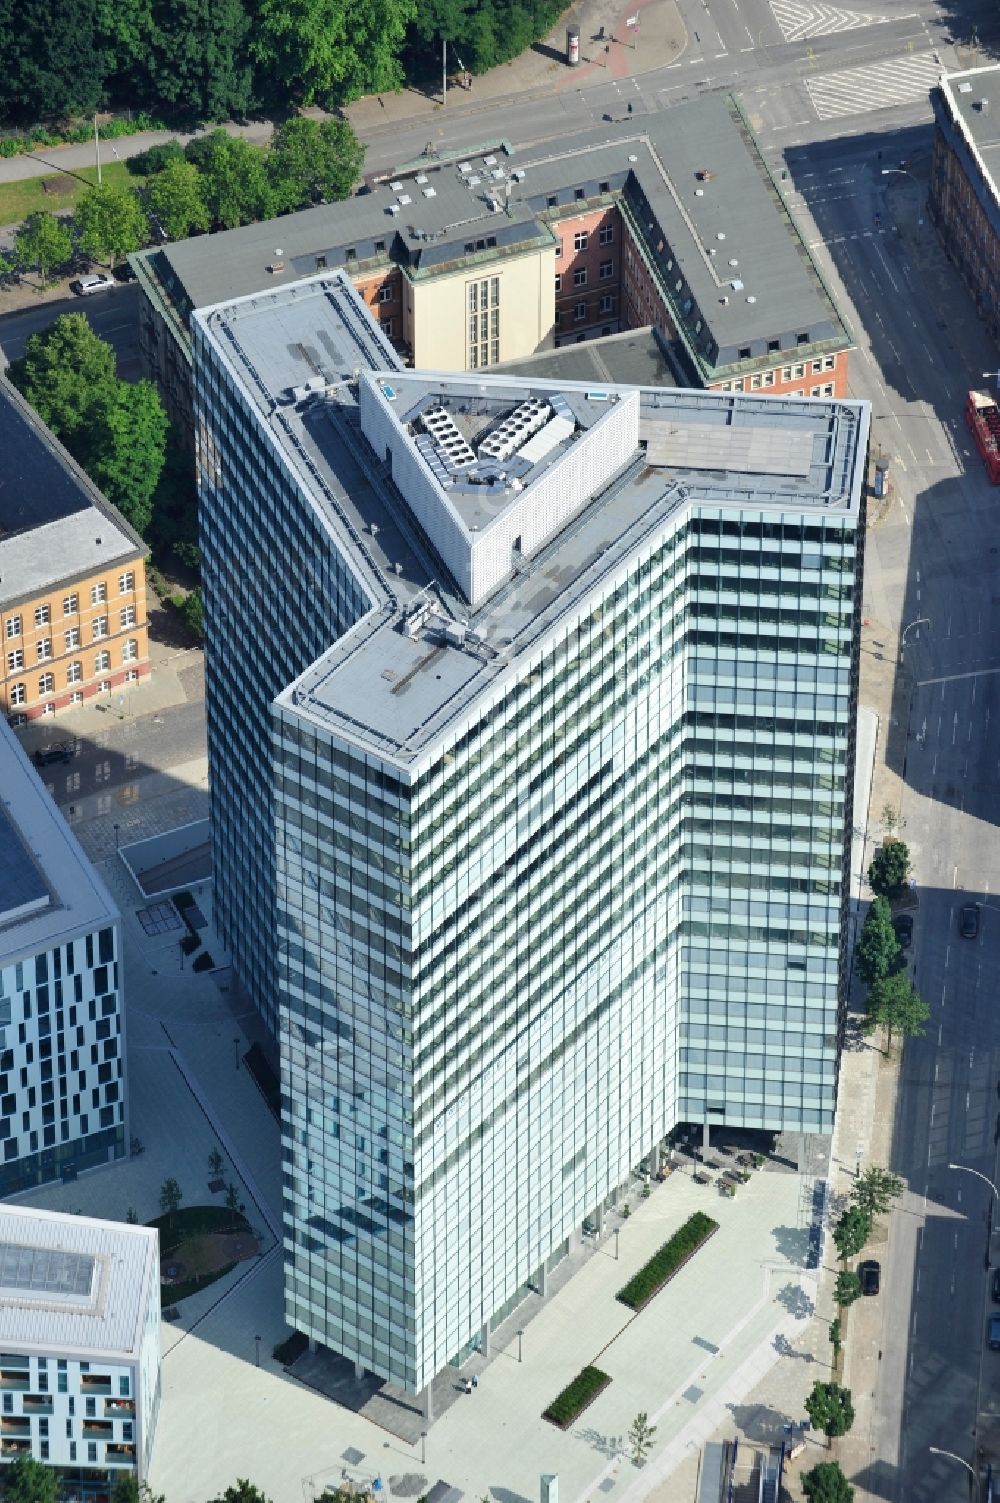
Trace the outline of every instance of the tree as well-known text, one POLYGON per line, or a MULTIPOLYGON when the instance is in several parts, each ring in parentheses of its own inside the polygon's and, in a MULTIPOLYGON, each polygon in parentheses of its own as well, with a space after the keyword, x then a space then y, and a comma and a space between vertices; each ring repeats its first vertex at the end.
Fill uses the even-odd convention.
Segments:
POLYGON ((112 182, 107 182, 84 191, 77 203, 75 218, 80 246, 92 260, 107 259, 111 267, 128 253, 139 249, 148 239, 146 218, 135 189, 112 182))
POLYGON ((833 1349, 834 1359, 836 1362, 842 1348, 842 1329, 840 1316, 838 1316, 830 1323, 829 1330, 829 1338, 833 1349))
POLYGON ((226 1188, 225 1201, 226 1209, 230 1212, 232 1219, 232 1225, 234 1230, 238 1224, 237 1219, 240 1212, 240 1198, 238 1189, 235 1184, 229 1183, 226 1188))
MULTIPOLYGON (((851 1271, 843 1270, 837 1274, 834 1292, 834 1301, 840 1308, 846 1308, 855 1302, 862 1294, 861 1284, 858 1275, 851 1271)), ((839 1346, 839 1335, 835 1346, 839 1346)), ((839 1322, 835 1320, 834 1325, 839 1326, 839 1322)))
POLYGON ((829 1439, 845 1434, 850 1430, 854 1420, 854 1410, 850 1391, 835 1382, 816 1381, 805 1403, 805 1408, 812 1426, 823 1431, 829 1439))
POLYGON ((188 143, 184 154, 203 174, 202 189, 212 225, 221 228, 229 228, 272 217, 276 198, 268 176, 264 154, 240 138, 230 136, 222 129, 188 143))
POLYGON ((642 1411, 637 1414, 629 1430, 628 1435, 633 1461, 637 1467, 644 1463, 656 1433, 657 1427, 649 1425, 646 1411, 642 1411))
POLYGON ((906 883, 910 864, 908 848, 904 842, 894 837, 885 841, 876 851, 868 870, 868 881, 873 893, 889 898, 893 897, 906 883))
POLYGON ((871 1165, 853 1181, 850 1193, 851 1200, 872 1219, 877 1216, 887 1214, 891 1208, 893 1202, 901 1196, 905 1187, 902 1179, 890 1171, 871 1165))
POLYGON ((886 802, 882 809, 881 820, 884 827, 890 837, 894 835, 895 830, 899 822, 898 815, 891 802, 886 802))
POLYGON ((58 317, 44 330, 28 337, 23 358, 11 363, 9 377, 36 410, 41 418, 75 454, 74 439, 93 423, 96 410, 115 385, 115 356, 110 346, 93 332, 85 316, 81 314, 66 314, 58 317))
POLYGON ((203 641, 205 636, 204 625, 203 599, 201 589, 196 587, 187 593, 181 607, 181 614, 183 619, 191 632, 199 641, 203 641))
POLYGON ((869 1035, 880 1025, 887 1029, 887 1052, 891 1052, 892 1038, 894 1032, 905 1038, 923 1036, 925 1024, 930 1015, 929 1009, 916 992, 905 972, 898 972, 873 983, 867 995, 864 1031, 869 1035))
POLYGON ((181 1203, 183 1197, 181 1188, 177 1180, 169 1176, 162 1184, 160 1194, 160 1202, 161 1212, 168 1216, 170 1225, 172 1225, 174 1216, 181 1203))
POLYGON ((819 1462, 801 1477, 802 1490, 810 1503, 853 1503, 855 1494, 840 1466, 836 1461, 819 1462))
POLYGON ((236 1484, 228 1487, 218 1498, 214 1499, 211 1503, 270 1503, 269 1499, 255 1486, 246 1479, 237 1479, 236 1484))
POLYGON ((137 1213, 133 1207, 129 1207, 126 1216, 126 1223, 132 1225, 138 1225, 138 1217, 137 1213))
POLYGON ((0 109, 2 116, 26 123, 92 113, 102 102, 107 58, 101 46, 95 46, 98 0, 61 0, 57 3, 27 3, 23 0, 0 0, 0 109))
POLYGON ((38 211, 28 216, 15 234, 15 251, 17 262, 24 268, 38 269, 41 286, 46 286, 49 271, 66 264, 71 260, 73 252, 73 240, 69 224, 48 211, 38 211))
POLYGON ((6 1503, 57 1503, 60 1490, 58 1475, 55 1471, 29 1456, 21 1456, 3 1468, 3 1497, 6 1503))
POLYGON ((205 187, 202 175, 194 165, 182 158, 171 161, 158 173, 150 179, 143 195, 144 204, 157 229, 170 240, 186 239, 191 233, 207 231, 210 225, 210 214, 205 198, 205 187))
POLYGON ((136 383, 118 382, 114 396, 103 412, 103 428, 83 460, 90 475, 136 531, 143 536, 148 529, 152 513, 152 498, 165 460, 168 420, 155 386, 147 379, 136 383))
POLYGON ((115 1479, 111 1495, 111 1503, 164 1503, 164 1496, 154 1494, 146 1483, 138 1484, 133 1473, 120 1473, 115 1479))
POLYGON ((180 141, 175 138, 171 138, 127 159, 125 165, 129 174, 146 178, 154 177, 175 162, 182 162, 186 160, 183 147, 180 141))
POLYGON ((871 1220, 867 1213, 857 1206, 850 1206, 840 1217, 833 1230, 833 1238, 841 1259, 845 1260, 858 1254, 862 1249, 867 1241, 871 1231, 871 1220))
POLYGON ((333 119, 321 122, 299 116, 291 119, 276 128, 268 156, 268 168, 279 212, 292 211, 321 201, 339 201, 348 197, 361 174, 365 151, 347 120, 333 119))
POLYGON ((329 105, 346 102, 366 92, 387 92, 402 87, 404 76, 399 58, 408 24, 416 13, 416 0, 355 0, 348 6, 341 0, 260 0, 257 25, 249 49, 273 87, 283 90, 287 96, 307 104, 319 103, 329 105))
POLYGON ((252 77, 246 46, 251 21, 241 0, 170 0, 169 4, 154 5, 153 24, 143 50, 144 78, 139 87, 153 108, 166 109, 187 122, 245 117, 252 100, 252 77))
POLYGON ((875 896, 869 908, 856 947, 856 957, 859 973, 866 986, 889 975, 897 967, 901 953, 899 941, 892 924, 891 912, 888 900, 882 896, 875 896))
POLYGON ((208 1159, 208 1165, 210 1176, 217 1179, 221 1174, 224 1166, 224 1159, 222 1154, 218 1147, 214 1147, 209 1154, 208 1159))

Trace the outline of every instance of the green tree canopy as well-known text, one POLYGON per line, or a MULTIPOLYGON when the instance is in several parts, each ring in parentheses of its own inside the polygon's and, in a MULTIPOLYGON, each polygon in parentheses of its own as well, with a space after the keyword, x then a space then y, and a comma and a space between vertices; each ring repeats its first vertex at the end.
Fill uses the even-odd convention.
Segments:
POLYGON ((145 102, 152 107, 168 111, 187 121, 212 121, 244 117, 252 103, 252 75, 246 48, 251 19, 242 0, 174 0, 153 5, 153 25, 143 50, 145 102))
POLYGON ((60 1491, 58 1476, 54 1470, 31 1457, 22 1455, 3 1468, 3 1497, 6 1503, 57 1503, 60 1491))
POLYGON ((839 1218, 833 1230, 833 1239, 842 1260, 855 1256, 863 1249, 871 1231, 871 1220, 867 1213, 858 1206, 850 1206, 839 1218))
POLYGON ((184 239, 193 233, 207 230, 210 225, 210 215, 206 202, 202 175, 195 166, 182 157, 169 161, 162 171, 150 178, 143 195, 144 203, 155 225, 171 240, 184 239))
POLYGON ((112 266, 126 254, 140 248, 148 239, 146 216, 134 189, 111 181, 84 191, 77 203, 75 218, 80 245, 86 254, 94 260, 106 259, 112 266))
POLYGON ((879 1026, 885 1027, 887 1032, 887 1049, 891 1050, 892 1039, 894 1032, 905 1038, 920 1036, 925 1032, 924 1025, 929 1017, 929 1009, 916 992, 905 972, 898 972, 872 983, 866 1001, 865 1033, 871 1034, 879 1026))
POLYGON ((174 137, 164 142, 156 144, 144 151, 127 159, 125 165, 130 175, 148 178, 160 173, 172 162, 186 161, 184 149, 179 140, 174 137))
POLYGON ((93 443, 89 445, 82 461, 95 482, 138 533, 145 535, 152 516, 152 499, 165 462, 168 421, 155 386, 147 379, 137 383, 117 382, 113 397, 104 407, 102 423, 93 443))
POLYGON ((899 941, 892 925, 892 917, 888 900, 882 896, 875 896, 869 908, 856 947, 856 959, 860 976, 867 985, 890 974, 897 967, 901 953, 899 941))
POLYGON ((203 192, 212 223, 217 228, 230 228, 271 217, 275 211, 275 195, 269 179, 264 153, 240 138, 230 136, 220 129, 189 143, 185 150, 186 157, 197 166, 203 175, 203 192))
POLYGON ((860 1279, 853 1271, 842 1270, 838 1274, 835 1282, 834 1301, 840 1307, 847 1307, 856 1301, 862 1294, 860 1279))
POLYGON ((905 885, 909 871, 910 860, 908 848, 904 842, 896 838, 888 839, 876 850, 868 870, 868 881, 875 895, 891 898, 905 885))
POLYGON ((810 1503, 853 1503, 855 1494, 840 1466, 836 1461, 819 1462, 801 1477, 801 1484, 803 1492, 810 1503))
POLYGON ((905 1187, 903 1179, 886 1169, 871 1165, 856 1177, 851 1187, 850 1194, 852 1202, 871 1218, 885 1214, 891 1209, 892 1203, 902 1195, 905 1187))
POLYGON ((853 1424, 855 1415, 850 1391, 835 1382, 817 1381, 804 1404, 812 1427, 823 1431, 830 1439, 847 1433, 853 1424))
POLYGON ((181 1188, 177 1180, 173 1177, 169 1177, 162 1183, 159 1200, 162 1213, 167 1215, 171 1220, 181 1203, 183 1196, 181 1188))
POLYGON ((85 316, 81 314, 65 314, 56 318, 50 326, 26 339, 25 355, 10 365, 9 375, 43 420, 78 458, 76 439, 85 437, 87 428, 93 423, 102 404, 113 390, 116 379, 114 351, 93 332, 85 316))
POLYGON ((401 87, 404 75, 399 58, 408 26, 416 12, 416 0, 259 0, 257 25, 250 51, 272 84, 282 87, 288 96, 306 104, 337 104, 359 97, 362 93, 388 91, 401 87))
POLYGON ((70 225, 49 211, 35 211, 21 224, 15 235, 15 259, 23 269, 37 269, 42 287, 46 285, 50 271, 65 265, 72 259, 73 241, 70 225))
POLYGON ((348 197, 361 174, 365 151, 348 122, 338 119, 320 122, 299 115, 276 127, 268 156, 268 169, 279 213, 290 211, 323 201, 338 201, 348 197))
POLYGON ((98 9, 96 0, 0 0, 0 116, 24 123, 59 120, 77 114, 91 114, 102 102, 108 58, 96 41, 98 9))
POLYGON ((212 1500, 212 1503, 270 1503, 269 1499, 254 1485, 246 1479, 237 1479, 236 1483, 230 1486, 217 1498, 212 1500))

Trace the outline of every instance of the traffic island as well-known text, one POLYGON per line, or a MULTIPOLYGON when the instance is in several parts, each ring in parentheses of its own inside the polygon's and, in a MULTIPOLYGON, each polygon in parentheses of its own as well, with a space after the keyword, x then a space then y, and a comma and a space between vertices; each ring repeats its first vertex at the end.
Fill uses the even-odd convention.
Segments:
POLYGON ((693 1214, 615 1296, 619 1301, 637 1312, 642 1310, 679 1271, 694 1254, 718 1229, 718 1223, 708 1215, 700 1211, 693 1214))

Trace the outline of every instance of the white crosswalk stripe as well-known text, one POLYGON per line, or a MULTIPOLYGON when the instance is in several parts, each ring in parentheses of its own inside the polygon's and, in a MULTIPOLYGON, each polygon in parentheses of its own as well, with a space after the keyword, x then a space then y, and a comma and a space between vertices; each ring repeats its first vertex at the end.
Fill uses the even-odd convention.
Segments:
POLYGON ((807 0, 770 0, 772 12, 786 42, 794 42, 814 37, 886 23, 896 18, 855 11, 820 3, 811 3, 807 0))
POLYGON ((860 67, 804 79, 814 108, 819 119, 826 120, 913 102, 926 97, 941 75, 942 69, 936 54, 927 53, 903 56, 860 67))

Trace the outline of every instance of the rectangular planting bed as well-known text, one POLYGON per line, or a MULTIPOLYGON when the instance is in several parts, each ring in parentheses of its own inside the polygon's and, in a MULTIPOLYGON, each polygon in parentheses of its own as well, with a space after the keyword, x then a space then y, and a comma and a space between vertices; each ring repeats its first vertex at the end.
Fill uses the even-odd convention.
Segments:
POLYGON ((616 1295, 618 1300, 638 1312, 651 1300, 718 1228, 718 1223, 705 1213, 698 1211, 693 1214, 616 1295))

